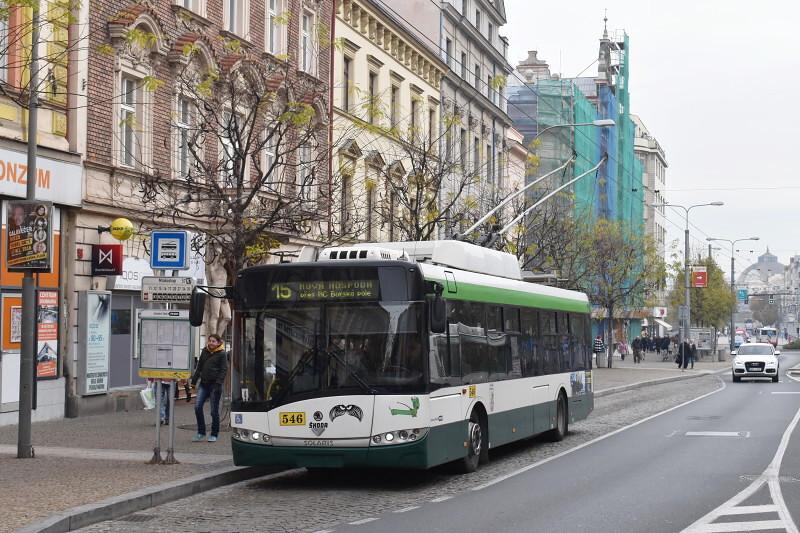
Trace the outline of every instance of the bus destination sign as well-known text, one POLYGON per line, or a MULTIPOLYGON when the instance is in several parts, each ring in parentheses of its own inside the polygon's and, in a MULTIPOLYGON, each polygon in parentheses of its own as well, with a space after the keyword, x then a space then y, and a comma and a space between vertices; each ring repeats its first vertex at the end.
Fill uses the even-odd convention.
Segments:
POLYGON ((351 300, 372 299, 378 299, 378 280, 313 280, 315 281, 273 283, 269 285, 268 294, 268 300, 273 301, 351 300))

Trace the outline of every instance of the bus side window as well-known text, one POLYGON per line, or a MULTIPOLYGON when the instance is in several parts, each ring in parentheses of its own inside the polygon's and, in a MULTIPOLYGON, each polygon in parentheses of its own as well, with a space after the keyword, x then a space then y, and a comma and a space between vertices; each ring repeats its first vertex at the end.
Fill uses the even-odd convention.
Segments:
POLYGON ((486 362, 486 369, 489 381, 494 381, 508 379, 507 348, 508 340, 503 330, 503 326, 502 307, 494 305, 486 305, 487 317, 487 339, 486 362))
POLYGON ((521 330, 520 325, 520 309, 512 307, 504 307, 503 312, 504 326, 504 330, 507 339, 506 346, 507 365, 509 378, 517 378, 522 377, 522 367, 520 349, 519 351, 521 330))
POLYGON ((462 378, 462 383, 467 384, 485 383, 488 379, 486 360, 486 338, 484 310, 484 304, 475 302, 455 301, 452 321, 455 325, 458 332, 460 349, 462 378))
POLYGON ((586 370, 586 351, 587 349, 583 335, 585 330, 584 323, 584 316, 577 314, 570 314, 570 335, 572 343, 572 349, 571 353, 572 357, 570 370, 586 370))
POLYGON ((539 321, 538 314, 535 310, 524 308, 521 311, 521 332, 519 344, 519 350, 522 361, 523 376, 528 377, 538 376, 542 374, 541 363, 541 353, 539 329, 539 321))
POLYGON ((559 356, 559 342, 556 324, 556 313, 552 311, 540 311, 541 327, 541 337, 544 350, 543 367, 543 374, 550 374, 560 372, 559 356))
MULTIPOLYGON (((432 383, 448 386, 459 385, 461 381, 460 360, 460 352, 457 325, 452 322, 451 318, 448 318, 446 333, 431 335, 431 350, 430 373, 432 383)), ((454 302, 446 301, 448 317, 455 316, 454 302)))

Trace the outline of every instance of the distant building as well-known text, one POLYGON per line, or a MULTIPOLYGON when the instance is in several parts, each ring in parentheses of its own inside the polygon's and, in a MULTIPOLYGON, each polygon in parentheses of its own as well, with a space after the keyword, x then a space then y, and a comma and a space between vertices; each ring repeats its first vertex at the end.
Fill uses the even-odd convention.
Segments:
POLYGON ((770 253, 768 247, 766 252, 757 258, 757 262, 745 268, 736 279, 736 289, 747 289, 748 303, 738 302, 738 309, 734 320, 738 324, 752 318, 749 302, 754 298, 764 298, 771 294, 773 295, 773 301, 782 305, 787 286, 785 278, 787 267, 779 262, 777 256, 770 253))

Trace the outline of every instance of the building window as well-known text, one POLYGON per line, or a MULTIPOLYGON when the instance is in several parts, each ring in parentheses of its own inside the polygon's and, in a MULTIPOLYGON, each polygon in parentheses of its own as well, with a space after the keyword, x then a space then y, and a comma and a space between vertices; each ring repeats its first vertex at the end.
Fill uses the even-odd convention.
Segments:
POLYGON ((231 188, 237 186, 237 181, 244 178, 245 174, 241 169, 237 169, 237 163, 241 164, 243 160, 239 144, 241 135, 242 117, 226 111, 223 118, 224 122, 219 136, 220 142, 220 183, 222 187, 231 188))
POLYGON ((460 64, 461 75, 462 79, 466 80, 467 78, 467 64, 466 66, 467 59, 467 55, 464 51, 461 54, 461 66, 460 64))
POLYGON ((480 169, 480 143, 479 139, 476 135, 473 142, 473 173, 478 173, 480 169))
POLYGON ((466 129, 462 128, 460 129, 459 148, 459 154, 462 170, 465 170, 467 167, 467 133, 466 129))
POLYGON ((177 100, 176 119, 175 125, 176 129, 176 154, 175 158, 176 164, 176 177, 185 179, 190 176, 193 160, 193 155, 190 146, 192 142, 193 126, 194 122, 193 117, 192 101, 188 98, 179 95, 177 100))
POLYGON ((490 21, 488 24, 487 35, 487 37, 491 45, 492 43, 493 45, 493 38, 494 30, 493 25, 490 21))
POLYGON ((428 126, 429 138, 431 142, 438 137, 438 133, 436 127, 436 122, 437 110, 434 106, 429 109, 428 120, 428 126))
POLYGON ((487 97, 490 101, 494 102, 494 92, 492 89, 492 76, 488 74, 487 79, 487 92, 486 90, 487 97))
MULTIPOLYGON (((9 80, 8 71, 9 64, 8 63, 8 54, 11 43, 9 41, 8 37, 9 31, 8 33, 9 22, 7 18, 0 18, 0 81, 5 82, 9 80)), ((5 2, 0 2, 0 8, 5 8, 5 2)))
POLYGON ((201 16, 206 17, 206 0, 176 0, 176 4, 181 6, 201 16))
POLYGON ((486 148, 487 160, 486 158, 487 167, 486 171, 487 179, 492 184, 494 180, 494 161, 492 156, 492 152, 491 145, 487 143, 486 148))
POLYGON ((303 202, 307 208, 313 208, 317 198, 317 186, 315 183, 315 162, 314 158, 315 150, 315 146, 313 141, 308 141, 298 149, 299 163, 296 178, 296 187, 303 202))
POLYGON ((476 9, 475 16, 475 26, 476 28, 480 33, 481 29, 481 14, 480 10, 476 9))
POLYGON ((140 114, 141 106, 141 88, 137 79, 127 76, 122 78, 121 89, 121 97, 119 123, 120 154, 119 159, 121 165, 136 168, 141 167, 141 147, 136 135, 137 128, 141 128, 141 118, 140 114))
POLYGON ((311 12, 307 10, 302 13, 301 18, 299 60, 299 65, 301 70, 315 76, 316 72, 316 62, 314 59, 314 55, 316 48, 314 33, 315 15, 311 12))
POLYGON ((399 119, 399 90, 400 92, 399 86, 393 85, 391 89, 390 116, 391 123, 391 127, 397 127, 399 119))
POLYGON ((283 0, 268 0, 267 4, 266 21, 266 37, 265 41, 266 47, 266 51, 274 55, 278 55, 285 52, 284 44, 285 40, 285 23, 283 22, 284 12, 283 0))
POLYGON ((352 186, 353 176, 348 173, 343 173, 341 181, 340 210, 339 217, 340 235, 345 235, 349 230, 351 214, 352 186))
POLYGON ((280 180, 280 174, 278 169, 277 150, 277 132, 271 132, 274 136, 265 142, 264 147, 264 156, 263 167, 261 172, 265 182, 273 184, 271 189, 276 190, 281 189, 280 180))
POLYGON ((476 63, 474 66, 474 85, 476 89, 480 90, 481 77, 480 66, 476 63))
POLYGON ((418 98, 416 95, 412 97, 411 106, 411 114, 410 121, 411 133, 414 137, 417 133, 418 123, 419 107, 419 103, 418 98))
POLYGON ((448 66, 448 67, 452 67, 452 41, 450 38, 446 38, 445 43, 445 51, 446 57, 445 59, 448 66))
POLYGON ((224 0, 224 28, 229 32, 245 39, 248 39, 249 17, 249 0, 224 0))
POLYGON ((379 101, 378 94, 378 73, 370 70, 369 77, 369 103, 368 112, 369 122, 374 125, 377 121, 379 101))
POLYGON ((342 110, 350 112, 350 94, 352 79, 352 58, 344 55, 343 60, 342 89, 342 110))

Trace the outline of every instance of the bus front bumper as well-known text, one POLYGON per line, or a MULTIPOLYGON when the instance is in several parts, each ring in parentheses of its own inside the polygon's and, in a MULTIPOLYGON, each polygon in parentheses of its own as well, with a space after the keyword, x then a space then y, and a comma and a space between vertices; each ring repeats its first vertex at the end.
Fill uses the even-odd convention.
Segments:
POLYGON ((416 469, 429 469, 428 437, 412 443, 357 448, 280 446, 268 446, 231 439, 234 463, 238 466, 272 466, 326 468, 359 468, 380 467, 385 468, 398 467, 416 469))

